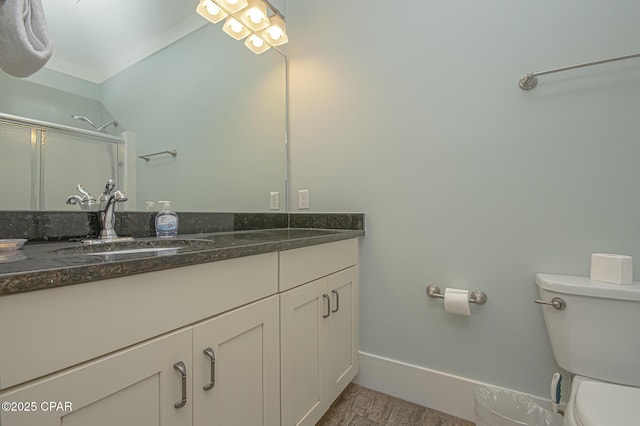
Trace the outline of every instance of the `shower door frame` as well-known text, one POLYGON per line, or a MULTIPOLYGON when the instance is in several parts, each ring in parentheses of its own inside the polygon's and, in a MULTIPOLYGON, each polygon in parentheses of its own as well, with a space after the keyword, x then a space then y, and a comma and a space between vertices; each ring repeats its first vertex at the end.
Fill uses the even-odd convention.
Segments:
POLYGON ((30 155, 31 171, 30 210, 45 210, 45 180, 47 137, 49 132, 68 136, 81 137, 95 141, 116 144, 116 163, 114 181, 116 187, 120 187, 124 171, 125 147, 125 138, 72 127, 4 113, 0 113, 0 123, 30 129, 30 155))

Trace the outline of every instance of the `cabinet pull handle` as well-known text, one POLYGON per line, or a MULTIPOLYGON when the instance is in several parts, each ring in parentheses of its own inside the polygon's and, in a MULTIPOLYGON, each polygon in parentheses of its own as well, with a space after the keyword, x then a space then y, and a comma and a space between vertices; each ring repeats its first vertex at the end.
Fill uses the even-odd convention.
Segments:
POLYGON ((336 299, 336 306, 335 310, 333 310, 330 312, 335 313, 339 311, 339 292, 336 290, 332 290, 332 294, 334 294, 336 299))
POLYGON ((326 294, 323 294, 323 299, 327 301, 327 309, 326 314, 323 314, 323 318, 327 318, 330 316, 331 312, 331 301, 330 297, 326 294))
POLYGON ((174 363, 173 367, 181 374, 182 390, 182 398, 180 402, 174 404, 174 408, 181 408, 185 406, 187 402, 187 373, 185 364, 181 361, 174 363))
POLYGON ((204 386, 203 388, 206 392, 214 388, 215 384, 215 354, 212 348, 208 348, 203 351, 205 355, 209 358, 211 366, 211 372, 210 383, 204 386))

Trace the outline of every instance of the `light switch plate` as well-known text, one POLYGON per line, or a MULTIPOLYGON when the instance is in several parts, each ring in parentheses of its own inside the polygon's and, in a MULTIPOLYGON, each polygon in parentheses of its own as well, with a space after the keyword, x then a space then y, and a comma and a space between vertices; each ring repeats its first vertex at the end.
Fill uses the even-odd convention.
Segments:
POLYGON ((298 208, 302 210, 303 209, 309 209, 309 190, 304 189, 306 190, 300 190, 298 191, 299 199, 299 204, 298 208))
POLYGON ((270 209, 273 210, 279 210, 279 192, 271 192, 270 195, 270 209))

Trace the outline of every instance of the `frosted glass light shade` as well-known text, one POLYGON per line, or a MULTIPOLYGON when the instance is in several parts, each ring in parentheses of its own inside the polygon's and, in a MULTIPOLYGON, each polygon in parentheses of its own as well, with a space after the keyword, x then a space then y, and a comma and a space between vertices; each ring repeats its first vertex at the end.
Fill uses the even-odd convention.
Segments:
POLYGON ((216 3, 225 10, 230 13, 234 13, 239 11, 246 7, 249 1, 246 0, 215 0, 216 3))
POLYGON ((245 42, 245 46, 255 53, 258 54, 262 53, 270 48, 269 44, 268 44, 261 38, 257 34, 253 34, 246 38, 245 42))
POLYGON ((216 4, 211 0, 201 0, 196 9, 197 13, 202 16, 206 19, 213 23, 216 23, 221 21, 228 16, 228 13, 223 10, 216 4))
POLYGON ((237 40, 241 40, 251 33, 247 28, 233 17, 229 16, 226 20, 223 26, 223 31, 225 32, 233 38, 237 40))
POLYGON ((266 41, 272 46, 278 46, 284 44, 288 42, 288 37, 286 33, 286 24, 282 18, 277 15, 275 15, 269 18, 270 25, 266 29, 261 32, 261 37, 266 41))
POLYGON ((261 30, 269 26, 269 21, 267 13, 266 4, 261 0, 248 0, 248 6, 241 12, 240 19, 244 25, 254 32, 261 30))

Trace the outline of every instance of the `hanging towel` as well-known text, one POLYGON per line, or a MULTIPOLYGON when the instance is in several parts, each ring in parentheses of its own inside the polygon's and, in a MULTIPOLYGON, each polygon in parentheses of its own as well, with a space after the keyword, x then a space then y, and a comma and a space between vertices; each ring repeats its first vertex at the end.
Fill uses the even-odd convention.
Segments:
POLYGON ((41 0, 0 0, 0 68, 10 75, 22 78, 30 76, 44 66, 53 53, 53 45, 49 36, 41 0))

